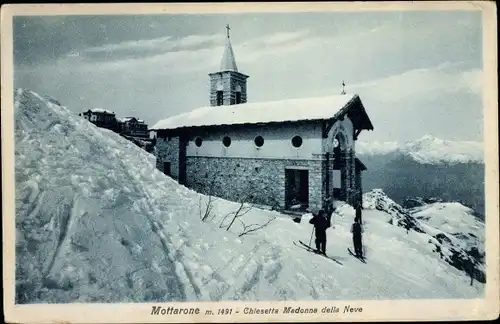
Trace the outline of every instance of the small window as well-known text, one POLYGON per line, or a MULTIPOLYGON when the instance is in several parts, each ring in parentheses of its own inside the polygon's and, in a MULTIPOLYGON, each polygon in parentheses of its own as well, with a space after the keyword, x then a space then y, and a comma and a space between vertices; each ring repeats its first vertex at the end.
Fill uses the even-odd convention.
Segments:
POLYGON ((227 137, 224 137, 222 141, 224 146, 227 147, 229 147, 231 143, 231 141, 230 137, 226 136, 227 137))
POLYGON ((219 106, 223 105, 223 91, 217 91, 216 94, 216 98, 217 106, 219 106))
POLYGON ((197 147, 201 147, 202 143, 202 139, 199 137, 198 136, 195 140, 195 144, 197 147))
POLYGON ((255 137, 254 142, 257 147, 262 147, 264 143, 264 139, 263 137, 259 135, 260 136, 255 137))
POLYGON ((240 104, 242 102, 241 99, 241 92, 236 92, 236 104, 240 104))
POLYGON ((303 142, 302 137, 300 136, 294 136, 292 139, 292 145, 297 148, 301 146, 303 142))

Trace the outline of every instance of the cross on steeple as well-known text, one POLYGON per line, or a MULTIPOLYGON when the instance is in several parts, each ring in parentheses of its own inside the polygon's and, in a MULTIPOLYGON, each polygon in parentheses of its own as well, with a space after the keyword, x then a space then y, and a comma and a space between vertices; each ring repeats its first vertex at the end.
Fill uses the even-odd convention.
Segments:
POLYGON ((229 24, 226 24, 227 36, 227 38, 231 37, 229 36, 230 28, 229 24))
POLYGON ((344 95, 346 94, 345 89, 345 83, 343 79, 342 84, 342 90, 341 94, 344 95))

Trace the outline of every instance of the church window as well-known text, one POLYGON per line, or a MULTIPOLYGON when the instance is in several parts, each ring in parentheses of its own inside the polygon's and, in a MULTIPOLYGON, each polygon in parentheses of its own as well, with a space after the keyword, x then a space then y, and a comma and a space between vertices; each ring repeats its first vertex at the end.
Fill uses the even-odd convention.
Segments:
POLYGON ((300 136, 294 136, 292 139, 292 145, 297 148, 301 146, 303 142, 302 137, 300 136))
POLYGON ((217 91, 216 96, 217 94, 217 106, 223 105, 223 91, 217 91))
POLYGON ((202 143, 202 139, 199 137, 198 136, 195 140, 195 144, 197 147, 201 147, 202 143))
POLYGON ((225 136, 222 141, 224 146, 227 147, 229 147, 231 143, 231 141, 230 137, 226 136, 225 136))
POLYGON ((240 104, 241 102, 241 92, 236 92, 236 104, 240 104))
POLYGON ((263 137, 259 135, 260 136, 255 137, 254 142, 257 147, 262 147, 264 143, 264 139, 263 137))

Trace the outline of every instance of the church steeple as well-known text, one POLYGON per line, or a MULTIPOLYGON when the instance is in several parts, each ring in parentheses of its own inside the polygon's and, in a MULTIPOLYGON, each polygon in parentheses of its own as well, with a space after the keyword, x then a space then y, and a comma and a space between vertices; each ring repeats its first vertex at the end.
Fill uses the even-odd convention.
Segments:
POLYGON ((247 103, 246 80, 248 76, 239 72, 237 67, 235 58, 230 39, 230 29, 229 25, 226 25, 226 35, 224 52, 221 60, 219 72, 210 73, 210 106, 230 105, 243 103, 247 103))
POLYGON ((220 71, 231 71, 238 72, 238 71, 234 54, 230 40, 230 29, 229 25, 226 25, 226 40, 225 47, 223 55, 220 66, 220 71))

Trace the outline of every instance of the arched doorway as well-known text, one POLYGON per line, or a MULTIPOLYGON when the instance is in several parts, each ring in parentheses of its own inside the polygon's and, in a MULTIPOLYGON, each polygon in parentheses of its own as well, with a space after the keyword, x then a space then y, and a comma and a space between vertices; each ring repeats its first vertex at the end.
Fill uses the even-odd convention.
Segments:
POLYGON ((334 200, 340 200, 347 201, 347 184, 348 172, 349 164, 347 160, 347 141, 345 136, 342 132, 338 132, 335 136, 332 141, 332 167, 332 182, 330 190, 331 196, 334 200))

